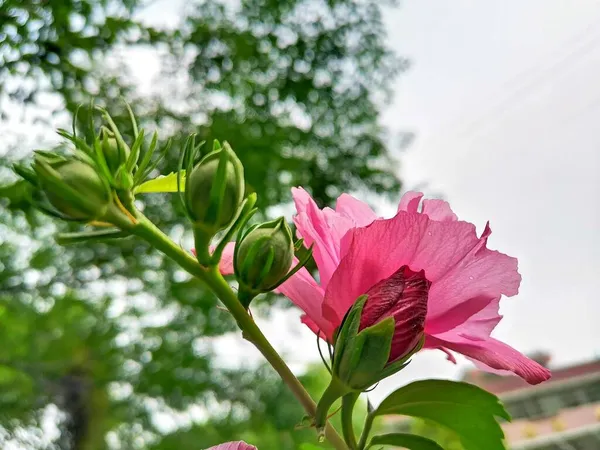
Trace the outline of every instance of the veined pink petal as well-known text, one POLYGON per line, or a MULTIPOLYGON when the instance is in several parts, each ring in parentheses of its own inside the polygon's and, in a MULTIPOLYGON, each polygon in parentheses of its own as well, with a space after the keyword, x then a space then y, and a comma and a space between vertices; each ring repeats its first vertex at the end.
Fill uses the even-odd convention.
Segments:
POLYGON ((354 227, 363 227, 368 225, 378 218, 377 216, 367 204, 359 200, 348 194, 343 194, 337 199, 335 211, 351 219, 354 223, 354 227))
POLYGON ((308 324, 313 331, 321 329, 324 338, 331 339, 336 325, 327 320, 321 313, 321 307, 323 300, 324 292, 321 286, 319 286, 307 269, 303 267, 298 272, 279 287, 277 291, 288 297, 295 304, 306 313, 307 318, 304 322, 308 324))
POLYGON ((421 203, 423 204, 422 213, 428 215, 430 219, 438 221, 454 221, 458 220, 457 216, 452 210, 447 202, 442 200, 436 199, 426 199, 421 203))
POLYGON ((352 220, 328 208, 321 210, 307 192, 301 188, 293 188, 292 193, 298 214, 293 218, 300 238, 304 239, 306 247, 313 245, 313 255, 319 270, 321 285, 325 287, 340 261, 340 242, 343 236, 353 225, 352 220))
POLYGON ((520 281, 516 259, 485 248, 489 229, 478 239, 473 224, 457 221, 434 221, 424 214, 408 213, 401 211, 393 219, 376 221, 368 227, 350 230, 346 238, 350 243, 347 253, 341 262, 326 291, 323 312, 330 321, 341 319, 351 304, 372 286, 393 273, 401 266, 407 265, 414 271, 424 270, 427 278, 432 284, 429 294, 428 311, 428 321, 437 318, 475 297, 498 298, 501 294, 513 295, 517 292, 520 281))
POLYGON ((444 342, 439 340, 432 336, 426 334, 426 338, 422 349, 437 349, 443 351, 446 355, 446 359, 454 364, 457 363, 456 359, 452 352, 447 349, 443 347, 444 342))
POLYGON ((458 329, 463 330, 467 329, 477 335, 483 335, 488 336, 499 321, 501 317, 498 313, 500 297, 495 298, 484 295, 480 295, 467 300, 450 309, 445 313, 435 318, 428 317, 425 330, 428 335, 435 335, 458 329))
POLYGON ((444 348, 455 351, 480 362, 482 364, 494 370, 507 371, 514 373, 521 377, 531 384, 537 384, 549 379, 551 375, 550 371, 542 366, 538 363, 528 358, 513 348, 493 338, 480 339, 465 335, 463 336, 454 336, 453 341, 447 341, 438 338, 437 340, 444 348))
POLYGON ((230 442, 211 447, 206 450, 257 450, 255 446, 249 445, 242 441, 238 441, 234 442, 230 442))
POLYGON ((398 208, 398 212, 401 211, 413 213, 417 213, 419 204, 423 195, 422 193, 413 191, 407 191, 401 198, 398 208))
POLYGON ((415 213, 419 212, 425 214, 432 220, 441 221, 456 221, 457 217, 452 210, 447 202, 439 199, 426 199, 422 201, 422 210, 419 211, 419 205, 423 196, 422 192, 408 191, 402 197, 398 207, 398 211, 403 211, 411 213, 415 213))

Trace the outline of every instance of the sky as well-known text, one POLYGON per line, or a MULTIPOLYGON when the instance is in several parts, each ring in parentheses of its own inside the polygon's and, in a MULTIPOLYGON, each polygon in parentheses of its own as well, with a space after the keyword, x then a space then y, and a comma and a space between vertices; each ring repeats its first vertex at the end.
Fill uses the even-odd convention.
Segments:
MULTIPOLYGON (((575 3, 564 0, 486 1, 405 0, 385 14, 391 48, 412 61, 412 67, 394 83, 394 99, 381 118, 392 134, 409 129, 417 134, 415 142, 405 151, 394 150, 405 189, 420 188, 429 195, 443 195, 461 219, 475 223, 480 231, 489 219, 493 232, 488 246, 518 258, 523 281, 518 296, 503 300, 501 310, 505 317, 493 334, 523 352, 546 350, 552 353, 555 368, 600 356, 600 298, 600 126, 600 1, 579 0, 575 3)), ((276 312, 272 321, 259 320, 267 335, 297 371, 316 358, 315 337, 298 323, 299 312, 276 312)), ((407 380, 429 377, 458 377, 468 363, 450 364, 440 352, 430 351, 417 354, 409 368, 382 383, 370 396, 375 403, 407 380)), ((137 50, 128 58, 143 90, 152 88, 152 76, 161 69, 153 53, 137 50)), ((176 26, 182 1, 158 0, 143 13, 145 19, 155 24, 176 26)), ((238 354, 237 363, 260 358, 237 334, 223 338, 218 345, 228 357, 238 354)), ((393 205, 381 203, 380 211, 391 216, 393 205)))

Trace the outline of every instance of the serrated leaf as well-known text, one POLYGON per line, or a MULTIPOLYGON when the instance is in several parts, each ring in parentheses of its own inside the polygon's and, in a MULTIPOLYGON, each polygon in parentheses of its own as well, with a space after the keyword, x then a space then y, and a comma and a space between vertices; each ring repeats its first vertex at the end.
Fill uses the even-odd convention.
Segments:
POLYGON ((496 415, 510 421, 510 417, 496 396, 478 387, 467 383, 444 380, 425 380, 412 383, 397 390, 388 396, 372 414, 376 415, 397 414, 431 420, 456 432, 466 450, 506 450, 503 442, 504 434, 496 419, 496 415))
MULTIPOLYGON (((177 172, 173 172, 165 176, 160 176, 154 179, 145 182, 135 188, 135 194, 144 193, 167 193, 178 192, 177 183, 177 172)), ((184 190, 185 171, 182 171, 182 181, 181 188, 184 190)))
POLYGON ((389 434, 375 436, 374 435, 366 449, 376 446, 397 446, 411 450, 445 450, 438 444, 431 440, 418 435, 401 433, 393 433, 389 434))

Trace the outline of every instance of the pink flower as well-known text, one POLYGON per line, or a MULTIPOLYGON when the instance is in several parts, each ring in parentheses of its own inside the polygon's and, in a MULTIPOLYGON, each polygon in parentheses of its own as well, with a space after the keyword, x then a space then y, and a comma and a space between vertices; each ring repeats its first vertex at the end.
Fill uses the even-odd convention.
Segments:
MULTIPOLYGON (((331 342, 346 313, 359 296, 366 294, 373 296, 373 290, 382 283, 395 286, 394 296, 387 296, 388 308, 380 317, 395 316, 396 326, 391 358, 402 353, 418 333, 419 317, 413 322, 414 332, 405 334, 403 342, 400 335, 403 331, 398 319, 408 316, 402 312, 410 300, 421 309, 422 303, 406 289, 407 280, 393 281, 398 271, 425 276, 428 288, 426 292, 420 289, 420 299, 426 298, 426 311, 424 323, 425 348, 436 348, 446 352, 450 360, 454 361, 452 351, 465 355, 489 371, 513 372, 533 385, 548 379, 551 372, 511 347, 491 337, 491 332, 500 321, 499 304, 502 295, 512 296, 517 294, 521 278, 517 271, 517 259, 486 248, 487 239, 491 232, 488 225, 479 238, 474 225, 459 221, 446 202, 439 200, 421 200, 422 194, 410 191, 401 198, 397 214, 392 219, 381 219, 365 204, 345 193, 338 198, 335 210, 329 208, 319 209, 308 193, 300 187, 293 194, 298 214, 294 219, 298 233, 307 246, 314 245, 313 252, 319 273, 319 283, 304 268, 278 289, 304 311, 303 322, 314 331, 331 342)), ((369 311, 367 302, 360 319, 374 323, 375 317, 369 311)), ((225 258, 222 262, 222 270, 232 272, 225 258)))
POLYGON ((206 449, 209 450, 256 450, 256 447, 249 445, 242 441, 238 441, 234 442, 230 442, 211 447, 212 448, 206 449))

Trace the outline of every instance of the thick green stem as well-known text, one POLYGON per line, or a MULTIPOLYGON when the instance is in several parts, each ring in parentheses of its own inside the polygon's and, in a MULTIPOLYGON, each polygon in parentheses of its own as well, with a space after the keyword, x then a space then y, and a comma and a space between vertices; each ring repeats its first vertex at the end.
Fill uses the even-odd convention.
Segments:
POLYGON ((369 434, 373 424, 374 417, 376 417, 369 413, 366 418, 365 422, 358 446, 358 450, 362 450, 365 448, 369 434))
MULTIPOLYGON (((279 375, 302 405, 309 416, 314 418, 317 411, 315 403, 303 386, 260 330, 250 315, 238 300, 236 295, 227 282, 218 271, 217 267, 202 267, 193 256, 183 250, 173 242, 143 215, 139 214, 137 218, 138 222, 132 229, 133 234, 143 238, 156 248, 175 261, 185 270, 205 282, 229 310, 243 333, 244 338, 253 343, 279 375)), ((328 423, 325 429, 325 438, 338 450, 348 450, 342 439, 328 423)))
POLYGON ((356 402, 359 397, 359 393, 352 392, 352 393, 345 395, 342 399, 342 407, 341 411, 342 429, 344 438, 351 450, 357 450, 357 443, 353 426, 353 412, 356 402))

